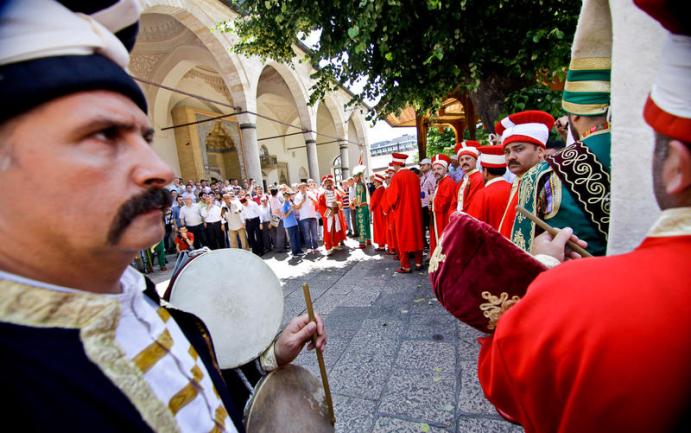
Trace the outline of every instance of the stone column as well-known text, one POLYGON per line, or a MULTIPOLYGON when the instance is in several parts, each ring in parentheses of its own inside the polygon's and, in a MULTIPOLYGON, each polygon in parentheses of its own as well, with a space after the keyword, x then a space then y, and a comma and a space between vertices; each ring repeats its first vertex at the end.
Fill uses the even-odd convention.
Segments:
POLYGON ((305 139, 306 148, 309 174, 309 177, 313 179, 318 183, 320 182, 319 164, 318 160, 316 140, 311 138, 309 139, 305 139))
POLYGON ((241 131, 245 158, 244 159, 246 164, 245 171, 247 178, 253 178, 258 185, 262 185, 262 177, 259 147, 257 141, 256 124, 252 123, 241 123, 239 126, 241 131))
POLYGON ((346 140, 342 139, 339 141, 339 145, 341 160, 341 174, 343 180, 349 177, 349 168, 348 143, 346 140))

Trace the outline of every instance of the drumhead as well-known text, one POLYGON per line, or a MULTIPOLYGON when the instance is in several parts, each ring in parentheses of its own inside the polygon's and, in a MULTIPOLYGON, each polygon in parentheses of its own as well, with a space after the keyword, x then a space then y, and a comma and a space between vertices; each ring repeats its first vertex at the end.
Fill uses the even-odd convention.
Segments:
POLYGON ((272 372, 258 383, 252 396, 245 409, 244 420, 247 433, 333 433, 335 428, 330 421, 321 381, 304 368, 293 364, 289 364, 272 372))
POLYGON ((224 369, 237 367, 245 364, 260 355, 271 344, 279 329, 283 315, 283 294, 280 282, 269 266, 259 257, 247 251, 239 249, 221 249, 208 252, 188 262, 181 270, 173 283, 169 302, 175 307, 198 316, 207 326, 211 335, 220 367, 224 369))

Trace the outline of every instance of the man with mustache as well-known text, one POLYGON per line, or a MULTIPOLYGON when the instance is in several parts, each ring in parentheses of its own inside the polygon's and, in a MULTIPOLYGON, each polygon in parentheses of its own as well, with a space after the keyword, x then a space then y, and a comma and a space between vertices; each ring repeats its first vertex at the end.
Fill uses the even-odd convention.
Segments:
MULTIPOLYGON (((154 134, 146 114, 147 105, 142 91, 125 70, 138 28, 139 2, 60 2, 25 0, 5 2, 0 14, 0 96, 4 102, 0 107, 0 181, 12 205, 0 208, 0 234, 5 241, 0 247, 0 349, 7 374, 2 385, 13 396, 2 412, 20 422, 26 431, 123 432, 177 431, 183 432, 244 431, 241 413, 249 393, 237 371, 219 371, 205 325, 193 315, 162 307, 153 283, 128 265, 137 252, 163 238, 162 211, 171 204, 166 188, 175 173, 157 155, 151 145, 154 134), (46 194, 39 203, 21 192, 39 188, 46 194), (54 211, 67 201, 73 206, 61 212, 54 211)), ((316 325, 303 316, 292 320, 260 360, 244 367, 249 377, 292 361, 312 335, 318 335, 317 346, 324 347, 326 335, 320 319, 316 325)))
POLYGON ((516 176, 513 181, 508 203, 499 223, 499 231, 510 240, 516 214, 516 206, 518 202, 521 179, 544 159, 546 145, 549 135, 549 131, 554 123, 554 118, 548 113, 537 110, 529 110, 511 115, 496 124, 495 129, 502 137, 502 147, 509 171, 516 176), (504 125, 514 125, 507 130, 504 125))
POLYGON ((454 210, 460 212, 466 212, 476 194, 484 187, 484 182, 482 174, 477 168, 477 160, 479 156, 479 151, 480 143, 472 140, 467 140, 456 145, 455 149, 458 159, 460 167, 464 174, 462 180, 457 189, 452 205, 454 210))
POLYGON ((339 193, 334 189, 334 179, 332 175, 327 175, 322 177, 323 190, 318 197, 318 202, 319 212, 322 216, 323 228, 323 239, 326 256, 332 255, 336 249, 341 249, 341 243, 346 239, 346 221, 342 210, 343 207, 339 193))
POLYGON ((435 191, 432 195, 432 203, 433 221, 431 228, 430 254, 433 254, 435 249, 438 244, 444 230, 449 221, 450 216, 454 211, 452 204, 456 189, 456 184, 448 174, 448 170, 451 160, 447 155, 439 154, 432 157, 432 168, 436 181, 435 191))

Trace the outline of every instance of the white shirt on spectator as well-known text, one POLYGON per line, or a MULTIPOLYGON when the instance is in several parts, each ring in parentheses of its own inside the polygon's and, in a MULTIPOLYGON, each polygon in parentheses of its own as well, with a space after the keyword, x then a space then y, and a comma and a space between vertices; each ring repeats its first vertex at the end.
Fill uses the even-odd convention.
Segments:
POLYGON ((184 205, 180 210, 180 214, 179 214, 182 224, 186 226, 196 226, 203 223, 202 218, 200 212, 198 204, 193 204, 190 206, 184 205))
POLYGON ((245 220, 252 219, 260 217, 260 212, 259 205, 248 197, 246 205, 243 204, 243 209, 242 213, 245 220))
POLYGON ((266 206, 260 205, 259 204, 260 216, 260 221, 261 223, 265 223, 270 222, 271 218, 271 209, 267 202, 266 206))
POLYGON ((231 200, 230 208, 227 204, 223 206, 228 210, 224 214, 224 219, 228 224, 229 230, 238 230, 244 227, 244 220, 242 212, 244 208, 241 203, 236 199, 231 200))
POLYGON ((281 195, 280 196, 280 193, 275 196, 271 196, 269 200, 269 202, 271 209, 272 214, 280 216, 283 202, 281 195))
POLYGON ((295 201, 295 205, 299 205, 304 201, 302 205, 299 210, 300 219, 316 218, 320 217, 316 210, 315 205, 316 199, 313 194, 309 190, 304 195, 300 191, 296 196, 295 201))
POLYGON ((182 195, 183 199, 190 198, 192 199, 193 203, 197 201, 197 199, 196 195, 192 192, 185 191, 181 193, 181 197, 182 195))
POLYGON ((200 206, 200 213, 205 223, 215 223, 221 221, 221 208, 214 203, 208 206, 204 205, 200 206))

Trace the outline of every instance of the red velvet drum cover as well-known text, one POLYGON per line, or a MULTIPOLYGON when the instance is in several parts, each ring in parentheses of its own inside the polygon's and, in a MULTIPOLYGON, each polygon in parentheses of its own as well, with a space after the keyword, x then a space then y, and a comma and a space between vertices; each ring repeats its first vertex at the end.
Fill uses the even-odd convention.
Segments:
POLYGON ((530 284, 538 274, 547 269, 542 264, 516 246, 489 225, 467 214, 455 213, 443 233, 441 241, 430 259, 429 273, 435 295, 443 306, 453 315, 463 322, 485 333, 493 332, 500 315, 522 298, 530 284))

